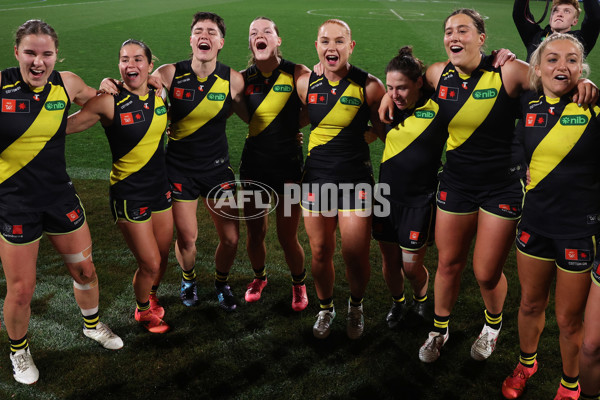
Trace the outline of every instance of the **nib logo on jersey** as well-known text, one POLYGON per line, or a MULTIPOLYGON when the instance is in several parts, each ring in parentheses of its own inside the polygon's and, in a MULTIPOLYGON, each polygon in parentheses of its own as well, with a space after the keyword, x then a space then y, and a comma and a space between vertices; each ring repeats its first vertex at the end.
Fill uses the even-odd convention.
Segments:
POLYGON ((4 99, 2 100, 2 112, 11 113, 30 113, 30 105, 29 100, 4 99))
POLYGON ((565 259, 570 266, 587 266, 591 260, 590 255, 590 250, 574 249, 570 249, 566 248, 565 251, 565 259))
POLYGON ((145 121, 144 115, 142 111, 140 109, 136 111, 125 113, 121 113, 120 116, 121 125, 129 125, 145 121))

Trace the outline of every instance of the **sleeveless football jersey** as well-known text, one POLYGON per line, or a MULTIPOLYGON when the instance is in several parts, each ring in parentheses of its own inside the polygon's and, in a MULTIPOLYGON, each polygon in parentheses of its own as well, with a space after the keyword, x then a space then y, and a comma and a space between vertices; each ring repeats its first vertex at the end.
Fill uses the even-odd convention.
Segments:
POLYGON ((489 189, 504 186, 520 176, 516 172, 518 165, 512 155, 515 124, 518 108, 518 100, 509 97, 502 83, 501 69, 492 67, 492 57, 484 55, 479 66, 468 76, 460 74, 451 63, 446 66, 440 78, 434 98, 440 107, 439 114, 448 124, 449 137, 447 143, 446 156, 447 160, 443 170, 443 179, 451 183, 455 186, 473 189, 489 189))
POLYGON ((167 165, 169 173, 178 176, 194 176, 207 174, 220 167, 229 165, 229 157, 226 133, 226 121, 230 113, 232 101, 230 91, 230 68, 218 62, 214 71, 206 78, 200 78, 193 72, 190 59, 175 64, 176 69, 169 93, 171 125, 171 132, 169 138, 167 150, 167 165))
POLYGON ((289 165, 302 165, 302 149, 296 137, 299 131, 299 114, 301 103, 297 93, 294 78, 295 64, 286 60, 282 60, 278 68, 267 76, 263 75, 254 64, 245 71, 245 97, 250 117, 249 130, 242 156, 241 168, 260 169, 284 168, 289 165))
POLYGON ((523 223, 534 231, 552 238, 580 238, 600 233, 600 158, 597 153, 600 148, 600 107, 579 107, 567 97, 560 99, 551 99, 533 92, 528 92, 521 97, 523 117, 518 126, 518 136, 523 143, 526 160, 529 166, 531 179, 526 189, 522 218, 523 223))
POLYGON ((110 175, 111 195, 116 198, 131 200, 142 200, 153 199, 169 190, 169 185, 166 174, 164 143, 164 134, 167 124, 167 111, 162 99, 156 96, 153 89, 147 95, 140 97, 122 88, 120 93, 114 97, 114 117, 113 124, 104 128, 111 149, 113 165, 110 175))
POLYGON ((328 178, 352 178, 370 176, 372 171, 368 146, 364 138, 364 134, 367 129, 370 116, 369 108, 365 100, 365 87, 368 74, 362 70, 352 66, 347 76, 337 82, 330 82, 325 76, 321 76, 311 73, 306 101, 311 125, 311 130, 305 167, 312 175, 328 178))
POLYGON ((429 203, 435 193, 438 181, 437 174, 441 164, 441 154, 447 138, 447 131, 438 116, 439 106, 431 99, 421 98, 414 108, 407 110, 400 110, 395 107, 394 120, 395 125, 386 126, 387 132, 380 170, 380 177, 379 182, 389 184, 391 193, 386 197, 398 203, 409 206, 421 206, 429 203))
POLYGON ((10 68, 1 72, 2 76, 0 95, 1 106, 0 115, 0 207, 27 210, 42 209, 72 198, 75 192, 66 170, 65 157, 65 130, 70 102, 59 72, 53 70, 48 79, 48 83, 39 90, 33 90, 24 83, 18 68, 10 68))

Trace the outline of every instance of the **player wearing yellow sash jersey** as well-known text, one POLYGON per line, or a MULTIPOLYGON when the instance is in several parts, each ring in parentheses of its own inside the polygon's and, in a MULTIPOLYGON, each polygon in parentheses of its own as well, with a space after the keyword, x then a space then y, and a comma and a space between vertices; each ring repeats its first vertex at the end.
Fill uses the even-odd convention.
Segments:
MULTIPOLYGON (((521 286, 521 299, 518 318, 520 357, 516 370, 503 382, 502 391, 505 398, 514 399, 522 394, 527 381, 537 370, 537 347, 545 322, 545 312, 552 282, 556 276, 555 309, 562 363, 562 378, 555 399, 578 399, 580 392, 578 381, 579 370, 579 355, 583 330, 583 316, 590 285, 590 273, 600 231, 600 160, 597 153, 600 148, 600 109, 597 105, 580 107, 570 101, 569 97, 584 69, 583 59, 584 47, 573 35, 556 33, 549 36, 532 55, 530 70, 531 87, 537 90, 523 94, 521 101, 522 118, 516 130, 522 144, 530 173, 516 239, 518 272, 521 286)), ((595 319, 594 313, 586 314, 586 323, 595 319)))
POLYGON ((19 383, 32 384, 38 380, 39 372, 32 359, 27 334, 31 310, 30 305, 36 283, 36 264, 41 236, 45 232, 53 245, 61 255, 73 279, 75 298, 82 312, 84 320, 84 334, 110 349, 120 349, 124 344, 98 317, 99 292, 97 275, 92 260, 92 243, 83 207, 67 174, 65 162, 65 130, 68 112, 71 102, 81 105, 96 95, 96 91, 85 84, 81 78, 70 72, 54 71, 58 49, 58 38, 52 27, 40 20, 29 20, 17 29, 14 50, 19 67, 3 70, 0 76, 0 211, 0 256, 6 279, 7 292, 4 304, 4 319, 11 347, 10 359, 13 365, 13 376, 19 383))
POLYGON ((219 237, 219 242, 215 254, 215 287, 220 307, 227 311, 234 311, 237 305, 228 282, 229 273, 235 258, 239 236, 239 223, 236 215, 237 211, 226 204, 216 211, 217 199, 210 197, 211 190, 220 187, 225 190, 234 189, 234 175, 230 166, 226 134, 226 121, 232 110, 246 122, 248 118, 244 102, 244 83, 242 74, 216 61, 218 53, 225 43, 225 25, 222 18, 213 13, 199 12, 194 15, 191 27, 190 45, 193 53, 191 60, 161 66, 152 74, 158 77, 168 90, 171 106, 171 132, 167 149, 167 170, 173 193, 173 213, 177 236, 175 247, 176 256, 183 273, 180 296, 186 306, 196 305, 198 301, 195 270, 196 244, 198 233, 196 214, 199 196, 203 198, 203 202, 210 214, 219 237))
POLYGON ((423 80, 424 64, 412 54, 412 48, 407 46, 400 49, 398 55, 391 60, 386 68, 386 80, 387 92, 395 103, 394 122, 386 127, 385 147, 380 168, 379 185, 388 185, 389 193, 384 196, 390 203, 390 213, 386 216, 375 216, 373 222, 373 237, 378 240, 382 256, 382 269, 384 278, 393 298, 392 307, 386 317, 389 328, 395 328, 401 324, 409 310, 404 293, 404 276, 408 279, 413 291, 411 310, 421 317, 425 316, 429 274, 423 263, 427 247, 433 240, 435 195, 438 169, 441 165, 441 155, 447 135, 443 126, 439 126, 438 105, 430 98, 431 92, 425 89, 423 80))
MULTIPOLYGON (((511 60, 498 67, 502 62, 492 61, 481 52, 486 38, 484 20, 477 11, 469 9, 457 9, 444 22, 444 44, 449 61, 434 64, 427 69, 426 80, 429 86, 436 89, 435 99, 440 108, 440 114, 448 128, 447 162, 443 170, 438 191, 435 235, 439 258, 434 287, 434 326, 418 355, 423 362, 433 362, 439 358, 441 349, 448 339, 448 326, 451 312, 459 295, 461 274, 466 266, 472 240, 476 239, 473 257, 473 268, 485 305, 485 324, 480 334, 471 347, 471 356, 478 361, 489 357, 495 348, 502 321, 502 310, 507 291, 507 282, 502 270, 513 240, 522 197, 520 178, 524 173, 518 155, 512 152, 514 124, 517 113, 515 99, 530 86, 527 77, 527 64, 518 60, 511 60), (498 150, 498 154, 489 153, 498 150)), ((574 101, 586 104, 598 96, 597 88, 590 81, 584 80, 578 83, 574 101)), ((388 122, 391 100, 386 95, 380 109, 382 121, 388 122)))
MULTIPOLYGON (((292 309, 300 311, 306 308, 308 301, 304 281, 306 276, 304 251, 298 240, 297 233, 300 215, 300 204, 290 204, 290 215, 285 214, 283 204, 287 199, 283 197, 285 183, 298 183, 301 178, 303 163, 302 147, 297 139, 300 122, 301 103, 296 90, 296 82, 301 75, 309 73, 309 69, 303 65, 293 63, 282 58, 279 48, 281 41, 277 27, 273 21, 265 17, 258 17, 249 26, 249 43, 253 56, 251 65, 242 72, 245 82, 245 96, 250 116, 248 136, 243 150, 240 168, 240 176, 246 190, 258 190, 263 199, 269 197, 263 189, 247 181, 255 181, 267 186, 280 196, 281 202, 276 209, 277 230, 279 241, 292 276, 292 309)), ((268 224, 267 214, 252 202, 244 202, 244 213, 246 217, 247 237, 246 247, 255 277, 249 285, 245 297, 247 302, 259 301, 263 288, 267 285, 267 274, 265 268, 266 247, 264 241, 268 224)))
POLYGON ((133 284, 136 300, 135 319, 152 333, 164 333, 170 328, 162 319, 166 311, 158 302, 156 292, 166 269, 173 235, 173 220, 171 208, 171 194, 166 172, 164 145, 164 134, 167 124, 166 108, 162 98, 148 88, 148 77, 153 68, 152 54, 146 43, 130 39, 122 44, 119 54, 119 67, 124 86, 118 95, 103 94, 92 99, 78 112, 68 118, 67 133, 81 132, 100 121, 106 133, 111 150, 113 162, 110 178, 110 200, 113 216, 138 264, 138 268, 134 275, 133 284))
POLYGON ((336 246, 336 232, 338 223, 342 240, 342 252, 350 288, 350 298, 348 302, 347 335, 353 339, 359 338, 364 331, 363 299, 370 276, 369 249, 370 244, 371 222, 370 188, 373 182, 368 146, 364 137, 368 121, 372 122, 376 134, 382 133, 383 127, 377 115, 377 109, 385 91, 381 82, 371 75, 351 65, 348 60, 355 46, 349 26, 342 20, 329 20, 321 25, 315 45, 324 73, 321 77, 314 74, 302 76, 298 81, 298 92, 302 101, 307 106, 312 127, 303 180, 303 188, 309 186, 310 190, 303 190, 301 204, 304 210, 304 221, 312 252, 312 272, 320 305, 320 311, 312 332, 316 338, 325 338, 330 334, 332 322, 336 315, 333 303, 333 289, 335 277, 333 258, 336 246), (318 194, 329 192, 328 200, 318 194))

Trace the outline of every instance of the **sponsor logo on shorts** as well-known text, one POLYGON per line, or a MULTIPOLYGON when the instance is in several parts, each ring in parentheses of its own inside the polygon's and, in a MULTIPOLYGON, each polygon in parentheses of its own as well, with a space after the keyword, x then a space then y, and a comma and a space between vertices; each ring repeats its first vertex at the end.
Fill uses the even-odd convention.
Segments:
POLYGON ((456 101, 458 100, 459 90, 459 88, 453 87, 440 86, 439 95, 438 93, 438 98, 445 100, 456 101))
POLYGON ((597 224, 600 220, 600 216, 597 214, 586 215, 587 224, 597 224))
POLYGON ((528 243, 528 239, 529 241, 531 235, 528 233, 524 231, 522 231, 519 237, 519 241, 524 245, 525 245, 528 243))
POLYGON ((560 118, 560 124, 564 126, 585 125, 587 124, 589 120, 587 116, 585 115, 565 115, 560 118))
POLYGON ((473 98, 477 100, 482 100, 491 99, 497 97, 498 92, 496 89, 492 88, 487 88, 489 89, 485 89, 475 90, 472 94, 473 98))
POLYGON ((410 240, 415 241, 419 240, 420 232, 416 231, 410 231, 410 235, 409 236, 410 240))
POLYGON ((528 127, 546 127, 547 123, 548 115, 545 113, 527 113, 526 115, 525 122, 525 126, 528 127))
POLYGON ((63 110, 66 108, 66 104, 63 100, 59 100, 57 101, 50 101, 46 102, 44 106, 46 110, 53 111, 58 111, 63 110))
POLYGON ((194 90, 175 87, 173 93, 174 98, 181 100, 189 101, 193 101, 194 99, 194 90))
POLYGON ((510 205, 506 204, 501 204, 500 203, 499 208, 503 210, 510 211, 511 209, 510 205))
POLYGON ((30 107, 29 100, 4 99, 2 99, 2 112, 17 113, 30 113, 30 107))
POLYGON ((72 222, 76 222, 81 216, 82 211, 80 210, 82 209, 78 208, 66 214, 66 215, 68 219, 72 222))
POLYGON ((589 261, 590 259, 590 251, 588 250, 574 249, 565 249, 565 260, 584 261, 589 261))
POLYGON ((139 214, 141 215, 145 214, 148 210, 148 207, 141 207, 139 210, 139 214))
POLYGON ((362 190, 358 192, 358 198, 361 200, 365 200, 367 198, 367 194, 366 191, 362 190))
POLYGON ((308 97, 308 103, 311 104, 327 104, 328 94, 326 93, 310 93, 308 97))
POLYGON ((23 233, 23 226, 21 225, 13 225, 12 228, 12 234, 15 235, 22 235, 23 233))
POLYGON ((182 183, 173 183, 174 192, 178 194, 181 194, 183 190, 182 187, 183 186, 182 183))
POLYGON ((312 203, 313 202, 315 201, 315 194, 311 192, 310 191, 307 195, 307 201, 312 203))
POLYGON ((442 201, 446 201, 447 197, 447 192, 443 191, 439 192, 439 199, 442 201))

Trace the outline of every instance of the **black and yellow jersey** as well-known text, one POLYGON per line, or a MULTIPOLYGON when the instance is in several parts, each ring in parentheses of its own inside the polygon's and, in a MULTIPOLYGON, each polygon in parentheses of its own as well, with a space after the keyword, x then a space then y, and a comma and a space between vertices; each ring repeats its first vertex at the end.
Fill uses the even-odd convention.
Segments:
POLYGON ((305 167, 305 171, 310 171, 311 175, 327 178, 350 178, 363 177, 372 175, 372 171, 368 146, 364 138, 364 134, 368 127, 370 112, 365 97, 365 89, 368 73, 356 67, 352 66, 346 77, 337 82, 330 82, 325 76, 321 76, 311 73, 306 101, 311 125, 311 130, 305 167))
POLYGON ((229 157, 226 133, 226 121, 230 113, 232 100, 230 90, 230 67, 217 62, 214 72, 205 78, 200 78, 193 72, 190 59, 175 64, 176 69, 169 93, 171 126, 167 150, 167 166, 170 175, 181 176, 193 176, 207 174, 220 167, 229 165, 229 157))
POLYGON ((447 137, 447 132, 438 115, 439 107, 434 100, 422 97, 413 108, 405 110, 395 108, 394 119, 394 125, 386 125, 387 132, 381 165, 379 182, 388 184, 390 188, 390 194, 384 197, 407 206, 422 206, 429 203, 433 199, 437 186, 437 174, 441 164, 441 156, 447 137))
POLYGON ((534 231, 552 238, 580 238, 600 233, 600 160, 598 156, 600 149, 600 107, 578 106, 567 97, 560 99, 551 99, 533 92, 528 92, 522 96, 521 104, 523 115, 517 129, 518 138, 524 147, 525 157, 528 164, 531 178, 526 188, 522 218, 523 223, 534 231))
POLYGON ((18 68, 10 68, 1 72, 0 105, 0 207, 28 210, 43 209, 71 198, 75 192, 66 170, 65 155, 65 136, 66 124, 70 102, 59 72, 53 71, 48 78, 48 82, 44 87, 33 90, 25 84, 18 68))
POLYGON ((112 169, 110 175, 110 184, 111 196, 118 199, 137 200, 146 200, 156 198, 170 189, 166 174, 164 142, 164 134, 167 124, 167 111, 162 99, 156 96, 154 90, 142 97, 136 95, 123 88, 120 93, 114 97, 114 119, 112 125, 104 128, 110 147, 112 155, 112 169))
POLYGON ((299 115, 301 103, 297 93, 294 77, 296 64, 282 59, 278 67, 271 73, 267 75, 262 73, 255 65, 250 66, 244 73, 245 83, 245 97, 250 117, 248 134, 242 156, 241 168, 260 169, 284 168, 290 164, 298 165, 302 163, 302 149, 297 139, 299 128, 299 115))
POLYGON ((509 98, 503 85, 501 69, 492 66, 492 57, 484 55, 479 66, 468 76, 460 74, 451 63, 446 66, 440 78, 434 99, 438 103, 440 116, 447 122, 449 135, 446 152, 446 163, 443 170, 443 179, 454 186, 472 189, 489 189, 501 187, 520 177, 516 172, 518 167, 512 154, 513 150, 515 122, 518 111, 518 99, 509 98))

